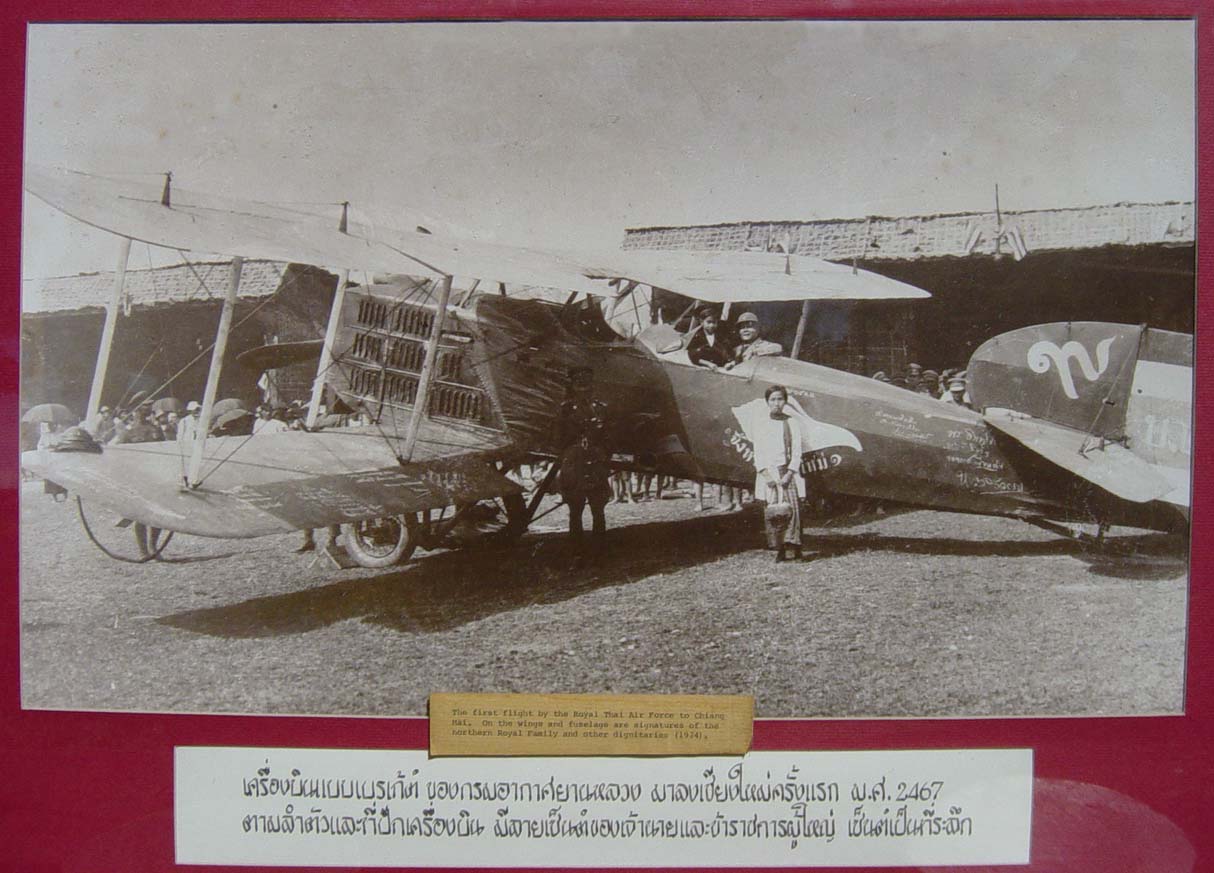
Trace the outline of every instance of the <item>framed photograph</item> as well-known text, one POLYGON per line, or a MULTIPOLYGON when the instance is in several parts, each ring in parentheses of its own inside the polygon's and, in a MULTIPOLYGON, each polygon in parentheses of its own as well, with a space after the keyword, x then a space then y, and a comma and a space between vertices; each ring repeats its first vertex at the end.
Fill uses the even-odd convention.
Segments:
MULTIPOLYGON (((14 433, 4 702, 10 782, 3 814, 20 869, 166 869, 181 861, 182 748, 426 750, 431 693, 752 695, 755 752, 1031 750, 1031 869, 1200 869, 1209 854, 1210 695, 1201 493, 1203 373, 1209 173, 1198 158, 1209 124, 1210 4, 1196 0, 1163 8, 1134 5, 787 7, 710 10, 712 21, 661 5, 588 19, 584 10, 458 8, 408 11, 365 8, 366 20, 283 21, 293 10, 259 8, 266 21, 224 21, 225 9, 190 8, 153 23, 136 10, 86 22, 31 3, 8 29, 8 190, 15 208, 6 236, 22 294, 9 315, 14 433), (566 20, 475 20, 504 13, 566 20)), ((477 866, 528 866, 507 853, 474 858, 477 866)), ((283 865, 286 861, 234 854, 222 863, 283 865)))

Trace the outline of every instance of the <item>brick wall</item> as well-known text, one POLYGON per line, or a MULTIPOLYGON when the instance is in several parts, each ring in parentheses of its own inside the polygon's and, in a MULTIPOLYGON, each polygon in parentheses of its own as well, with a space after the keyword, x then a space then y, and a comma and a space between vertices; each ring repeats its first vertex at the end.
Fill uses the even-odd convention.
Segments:
POLYGON ((1194 207, 1192 203, 1162 203, 1154 204, 1118 204, 1083 208, 1006 212, 999 218, 993 213, 969 213, 900 217, 879 217, 798 222, 745 222, 704 226, 627 229, 623 245, 624 249, 771 250, 787 238, 794 253, 836 261, 895 259, 902 260, 975 254, 1013 253, 1010 232, 1014 229, 1028 251, 1061 250, 1119 245, 1192 245, 1194 241, 1194 207))

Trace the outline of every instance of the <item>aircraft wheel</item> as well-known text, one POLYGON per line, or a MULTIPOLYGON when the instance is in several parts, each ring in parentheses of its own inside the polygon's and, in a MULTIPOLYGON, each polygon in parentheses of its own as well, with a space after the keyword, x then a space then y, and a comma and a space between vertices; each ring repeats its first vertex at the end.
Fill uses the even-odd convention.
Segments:
POLYGON ((408 560, 416 548, 417 540, 415 525, 408 523, 402 515, 364 520, 345 525, 345 543, 346 551, 356 563, 362 567, 376 569, 385 568, 408 560))

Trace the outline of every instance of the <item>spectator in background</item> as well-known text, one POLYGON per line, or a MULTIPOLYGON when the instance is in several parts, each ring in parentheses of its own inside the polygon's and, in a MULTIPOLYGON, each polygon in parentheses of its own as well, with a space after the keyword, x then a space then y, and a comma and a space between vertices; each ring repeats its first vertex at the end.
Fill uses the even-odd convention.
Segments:
POLYGON ((169 411, 166 415, 162 427, 163 439, 166 441, 175 440, 177 436, 178 428, 180 417, 177 412, 169 411))
POLYGON ((972 408, 967 388, 966 372, 962 371, 950 378, 945 395, 941 400, 950 404, 972 408))
POLYGON ((115 425, 113 413, 109 406, 101 405, 87 428, 98 443, 107 443, 114 434, 115 425))
POLYGON ((287 424, 279 418, 274 416, 273 412, 269 406, 264 404, 258 408, 257 419, 254 423, 252 431, 253 435, 266 435, 283 432, 288 429, 287 424))
POLYGON ((189 401, 186 408, 186 414, 178 421, 176 438, 180 446, 186 450, 198 435, 201 406, 197 401, 189 401))

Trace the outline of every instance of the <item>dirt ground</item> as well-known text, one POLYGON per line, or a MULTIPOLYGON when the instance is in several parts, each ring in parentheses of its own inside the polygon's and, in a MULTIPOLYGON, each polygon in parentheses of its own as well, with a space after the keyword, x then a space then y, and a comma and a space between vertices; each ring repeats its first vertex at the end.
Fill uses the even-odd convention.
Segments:
POLYGON ((232 542, 178 537, 160 562, 138 565, 112 562, 86 541, 72 504, 54 504, 31 482, 22 488, 22 703, 30 708, 259 713, 424 714, 428 693, 439 691, 752 693, 763 717, 1086 715, 1176 713, 1183 707, 1187 543, 1157 534, 1119 529, 1103 551, 1094 551, 1016 521, 920 511, 810 528, 804 561, 779 564, 762 548, 758 512, 700 512, 692 497, 609 506, 608 554, 582 569, 559 531, 564 510, 541 520, 514 546, 424 553, 394 570, 343 570, 294 552, 299 535, 232 542))

